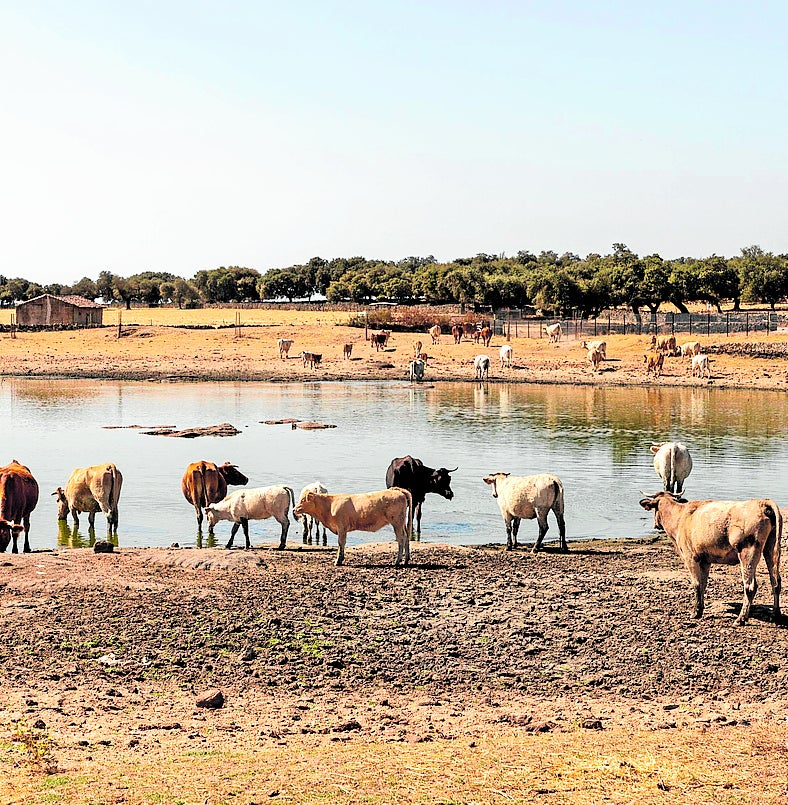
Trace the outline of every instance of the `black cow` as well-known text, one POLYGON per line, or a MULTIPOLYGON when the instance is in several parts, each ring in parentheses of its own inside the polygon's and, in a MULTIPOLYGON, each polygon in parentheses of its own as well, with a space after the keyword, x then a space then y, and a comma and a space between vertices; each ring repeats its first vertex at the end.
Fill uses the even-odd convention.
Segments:
POLYGON ((389 466, 386 475, 386 484, 387 488, 396 486, 410 491, 414 508, 413 519, 416 532, 420 534, 421 512, 423 503, 428 492, 439 494, 450 501, 454 495, 450 487, 451 479, 449 474, 457 469, 449 470, 445 468, 435 469, 425 466, 421 460, 408 456, 400 458, 395 458, 389 466))

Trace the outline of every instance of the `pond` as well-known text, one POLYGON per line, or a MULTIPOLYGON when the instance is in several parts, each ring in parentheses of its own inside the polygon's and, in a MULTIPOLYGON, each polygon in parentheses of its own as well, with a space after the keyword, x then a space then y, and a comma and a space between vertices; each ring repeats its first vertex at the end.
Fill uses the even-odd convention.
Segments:
MULTIPOLYGON (((114 461, 125 476, 120 508, 119 543, 131 546, 197 545, 196 518, 179 490, 185 465, 199 459, 236 462, 254 487, 285 482, 296 490, 318 478, 333 492, 357 492, 385 488, 385 471, 392 458, 410 453, 432 466, 459 467, 453 478, 454 501, 430 495, 424 507, 422 540, 464 544, 504 542, 505 535, 498 507, 481 478, 493 470, 522 474, 552 471, 565 482, 568 538, 640 537, 652 532, 652 518, 637 506, 641 493, 660 489, 648 445, 654 441, 681 440, 689 446, 695 465, 685 490, 690 498, 772 497, 783 503, 788 477, 788 396, 779 392, 693 388, 618 388, 452 383, 418 386, 401 383, 202 383, 188 384, 76 381, 5 378, 0 385, 0 398, 6 412, 1 463, 16 459, 30 467, 41 488, 40 502, 32 517, 31 542, 33 549, 88 543, 86 516, 78 533, 58 527, 52 490, 65 483, 73 467, 114 461), (229 421, 242 431, 237 437, 186 439, 147 436, 134 429, 104 429, 108 426, 150 425, 201 426, 229 421), (262 420, 287 417, 337 424, 336 430, 306 431, 262 424, 262 420)), ((279 526, 273 520, 250 524, 253 544, 275 542, 279 526)), ((348 543, 394 538, 390 528, 376 535, 350 534, 348 543)), ((522 526, 520 537, 531 542, 537 531, 535 520, 522 526)), ((226 542, 231 524, 217 525, 217 542, 226 542)), ((102 539, 107 529, 104 516, 98 514, 96 533, 102 539)), ((300 543, 300 527, 292 524, 291 544, 300 543)), ((552 514, 547 542, 558 535, 552 514)))

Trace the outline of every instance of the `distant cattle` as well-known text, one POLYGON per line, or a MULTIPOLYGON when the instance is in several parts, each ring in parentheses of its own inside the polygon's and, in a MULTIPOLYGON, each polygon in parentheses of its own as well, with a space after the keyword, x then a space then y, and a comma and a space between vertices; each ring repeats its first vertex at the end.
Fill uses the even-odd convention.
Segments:
MULTIPOLYGON (((248 478, 239 471, 236 466, 227 462, 218 466, 212 462, 201 461, 188 465, 182 480, 182 492, 187 501, 193 505, 197 514, 198 528, 202 528, 203 508, 210 504, 219 502, 226 496, 228 485, 244 485, 248 483, 248 478)), ((213 528, 209 525, 209 533, 213 534, 213 528)))
POLYGON ((656 377, 661 375, 664 363, 664 353, 660 352, 651 352, 651 353, 644 355, 644 363, 646 366, 646 374, 652 373, 656 377))
POLYGON ((100 510, 107 516, 108 532, 117 534, 119 517, 118 512, 118 505, 123 479, 122 475, 114 464, 108 463, 73 470, 64 490, 59 486, 54 494, 58 507, 58 520, 65 520, 70 512, 75 526, 79 526, 78 513, 88 513, 89 529, 95 528, 95 515, 100 510))
POLYGON ((322 353, 302 352, 301 356, 304 368, 308 366, 314 369, 318 367, 322 360, 322 353))
POLYGON ((486 326, 481 329, 480 333, 480 337, 485 347, 489 347, 493 334, 492 328, 486 326))
POLYGON ((273 517, 280 523, 282 529, 278 549, 284 550, 289 527, 288 516, 291 502, 295 508, 294 492, 290 486, 275 485, 267 487, 237 490, 218 502, 210 504, 205 507, 206 518, 211 530, 218 521, 228 520, 234 523, 226 548, 231 548, 239 527, 243 528, 246 549, 251 548, 248 527, 249 520, 261 520, 273 517))
POLYGON ((582 341, 580 345, 582 349, 591 350, 595 350, 600 353, 602 360, 607 360, 606 351, 606 341, 602 340, 594 340, 592 341, 582 341))
POLYGON ((695 618, 703 616, 705 592, 711 564, 740 565, 744 590, 743 604, 735 623, 742 626, 747 622, 757 589, 756 569, 762 555, 767 566, 773 595, 773 616, 775 623, 781 620, 780 602, 781 578, 779 569, 783 520, 779 507, 770 499, 739 501, 687 501, 663 491, 639 500, 644 509, 654 512, 655 521, 672 539, 678 553, 691 577, 695 593, 695 618))
POLYGON ((490 367, 490 357, 481 353, 474 358, 474 368, 476 379, 480 381, 488 379, 490 367))
POLYGON ((513 349, 511 345, 506 344, 500 347, 500 364, 502 369, 505 366, 511 368, 512 364, 513 353, 513 349))
POLYGON ((288 353, 294 342, 292 339, 286 339, 280 338, 277 342, 278 349, 279 351, 280 359, 284 360, 288 357, 288 353))
POLYGON ((378 352, 386 347, 391 334, 390 331, 383 330, 378 333, 373 333, 370 335, 371 347, 374 347, 378 352))
POLYGON ((321 494, 308 491, 293 510, 296 516, 310 515, 337 535, 339 544, 335 565, 343 565, 347 534, 352 531, 376 532, 387 525, 393 525, 398 545, 396 565, 408 564, 410 560, 410 547, 409 542, 412 532, 413 507, 410 491, 399 488, 392 488, 387 490, 358 494, 321 494))
POLYGON ((353 343, 347 343, 343 345, 343 359, 350 359, 351 357, 353 347, 353 343))
POLYGON ((601 363, 603 359, 602 353, 598 350, 592 348, 587 350, 587 358, 590 364, 592 372, 601 371, 601 363))
POLYGON ((684 444, 677 442, 651 444, 650 450, 654 455, 653 462, 654 470, 663 482, 663 490, 682 494, 684 482, 691 472, 693 464, 690 452, 684 444))
POLYGON ((409 377, 411 381, 421 382, 423 380, 425 371, 425 362, 419 358, 409 363, 409 377))
POLYGON ((452 326, 451 330, 454 341, 455 344, 459 344, 462 340, 463 330, 460 325, 456 324, 452 326))
POLYGON ((652 335, 651 342, 651 346, 657 351, 668 355, 675 356, 678 352, 675 335, 663 336, 652 335))
POLYGON ((464 322, 462 325, 462 333, 463 337, 470 339, 476 338, 478 340, 478 334, 481 328, 478 324, 469 322, 464 322))
POLYGON ((680 345, 680 352, 682 357, 692 357, 699 354, 701 351, 701 345, 699 341, 693 341, 689 342, 686 342, 680 345))
POLYGON ((425 352, 422 352, 417 355, 418 359, 422 361, 426 364, 429 359, 429 355, 425 352))
POLYGON ((441 325, 436 324, 428 329, 428 333, 431 337, 433 346, 440 343, 441 329, 441 325))
MULTIPOLYGON (((321 524, 310 515, 305 514, 301 517, 303 533, 302 540, 304 544, 312 544, 312 529, 314 526, 315 532, 315 544, 320 545, 320 528, 321 524)), ((304 487, 299 496, 299 502, 308 491, 325 494, 329 491, 320 481, 316 481, 311 484, 304 487)), ((323 531, 322 542, 323 546, 327 546, 327 535, 325 526, 323 526, 323 531)))
POLYGON ((551 325, 545 325, 544 330, 550 343, 559 343, 562 333, 562 328, 560 322, 558 322, 551 325))
POLYGON ((533 547, 533 553, 540 548, 548 527, 547 517, 549 512, 553 511, 559 527, 560 550, 568 551, 565 533, 564 506, 564 490, 562 482, 555 475, 545 474, 517 477, 507 473, 497 472, 484 477, 484 482, 492 487, 492 496, 496 498, 504 520, 507 536, 507 551, 517 547, 517 537, 521 519, 537 519, 539 527, 539 535, 533 547))
POLYGON ((24 530, 24 540, 23 553, 31 552, 29 541, 30 515, 37 505, 39 494, 38 484, 28 468, 22 465, 14 459, 10 464, 0 468, 0 552, 5 552, 9 543, 13 541, 12 553, 18 553, 18 537, 24 530))
POLYGON ((697 354, 692 357, 691 370, 692 376, 705 377, 711 377, 709 356, 704 354, 697 354))
POLYGON ((421 521, 422 507, 427 493, 435 493, 449 500, 453 499, 454 494, 451 488, 451 474, 458 468, 450 469, 443 467, 436 469, 427 466, 420 460, 409 455, 393 459, 386 472, 386 488, 399 487, 408 490, 412 496, 414 511, 413 517, 417 534, 421 532, 421 521))
POLYGON ((472 341, 477 344, 480 342, 481 336, 481 329, 477 327, 474 331, 471 336, 472 341))
POLYGON ((414 357, 418 358, 423 349, 423 345, 421 340, 416 340, 413 344, 413 351, 414 357))

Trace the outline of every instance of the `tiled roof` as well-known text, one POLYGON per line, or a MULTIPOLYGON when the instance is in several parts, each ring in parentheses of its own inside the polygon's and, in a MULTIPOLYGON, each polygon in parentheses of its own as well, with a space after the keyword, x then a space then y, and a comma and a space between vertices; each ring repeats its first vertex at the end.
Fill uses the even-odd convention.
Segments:
POLYGON ((17 303, 17 306, 49 297, 60 300, 72 305, 82 308, 103 308, 104 306, 86 298, 81 296, 75 295, 58 296, 51 294, 42 294, 25 302, 17 303))

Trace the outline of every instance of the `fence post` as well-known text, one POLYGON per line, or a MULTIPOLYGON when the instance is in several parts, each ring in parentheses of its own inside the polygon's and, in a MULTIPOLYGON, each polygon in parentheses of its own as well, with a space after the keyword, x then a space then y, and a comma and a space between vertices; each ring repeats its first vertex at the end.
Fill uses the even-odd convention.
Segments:
POLYGON ((597 335, 597 324, 598 316, 595 316, 594 319, 594 337, 598 336, 597 335))
POLYGON ((675 336, 675 313, 671 313, 671 334, 675 336))
POLYGON ((730 313, 726 311, 726 337, 729 337, 729 319, 730 313))
POLYGON ((710 334, 710 313, 707 313, 707 338, 710 334))
POLYGON ((689 334, 691 337, 692 333, 692 313, 690 313, 689 316, 689 334))
POLYGON ((749 335, 749 312, 747 311, 745 315, 746 317, 746 337, 750 336, 749 335))
POLYGON ((609 337, 610 333, 611 321, 611 315, 609 311, 608 316, 607 334, 609 337))

